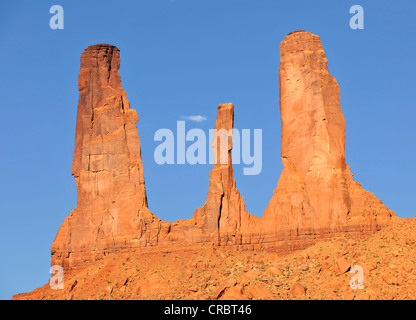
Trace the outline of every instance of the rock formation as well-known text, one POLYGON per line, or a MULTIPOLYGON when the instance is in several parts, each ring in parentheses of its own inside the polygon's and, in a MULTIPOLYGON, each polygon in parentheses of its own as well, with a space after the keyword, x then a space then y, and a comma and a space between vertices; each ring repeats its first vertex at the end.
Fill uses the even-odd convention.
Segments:
POLYGON ((311 238, 323 238, 350 231, 355 236, 376 231, 395 214, 386 207, 372 194, 364 190, 352 177, 349 166, 345 163, 345 130, 344 117, 341 110, 339 87, 334 77, 329 74, 324 51, 319 36, 303 31, 290 33, 281 43, 280 50, 281 60, 279 72, 280 102, 280 111, 282 124, 281 145, 281 156, 284 167, 273 196, 263 216, 270 229, 266 233, 276 240, 290 240, 295 239, 306 242, 311 238))
POLYGON ((258 224, 259 218, 248 213, 245 207, 244 200, 236 186, 236 181, 234 180, 231 156, 232 144, 232 139, 234 124, 234 106, 231 103, 218 105, 218 112, 212 144, 215 164, 209 175, 209 187, 206 201, 203 207, 199 208, 195 211, 193 219, 202 232, 204 241, 210 241, 218 245, 230 245, 248 243, 252 243, 251 239, 255 230, 254 226, 258 224))
POLYGON ((184 246, 205 243, 223 246, 232 245, 250 245, 251 249, 257 248, 285 252, 306 247, 319 240, 346 234, 357 238, 377 230, 395 214, 386 208, 377 198, 354 181, 345 160, 345 135, 344 118, 340 108, 339 86, 328 71, 327 62, 319 37, 301 30, 290 34, 280 43, 281 65, 279 70, 280 106, 282 125, 282 159, 284 168, 268 207, 261 218, 249 214, 236 186, 231 161, 232 133, 234 122, 234 106, 230 104, 219 105, 212 146, 216 161, 209 176, 209 185, 205 204, 196 210, 193 217, 185 221, 164 222, 149 211, 147 204, 139 137, 135 123, 139 120, 136 111, 130 108, 118 71, 120 65, 119 50, 114 46, 101 44, 88 47, 82 54, 79 78, 79 99, 73 169, 78 191, 77 207, 65 220, 59 230, 51 249, 53 265, 58 264, 70 270, 100 259, 107 254, 148 249, 170 251, 184 246))
POLYGON ((139 135, 135 123, 139 120, 136 111, 131 109, 122 86, 118 70, 120 66, 119 50, 114 46, 103 44, 89 46, 81 55, 81 65, 78 82, 79 96, 74 155, 72 170, 76 182, 78 194, 77 206, 63 222, 52 245, 52 264, 60 264, 66 267, 75 267, 80 263, 93 261, 107 250, 129 247, 133 243, 138 242, 142 245, 149 243, 156 243, 160 229, 169 228, 169 223, 161 222, 148 209, 141 156, 139 135))
MULTIPOLYGON (((82 300, 166 300, 210 300, 214 299, 225 300, 260 299, 295 300, 413 300, 416 295, 416 265, 413 261, 416 254, 416 219, 392 218, 390 223, 380 231, 366 237, 366 241, 341 237, 312 245, 305 249, 285 255, 264 250, 260 251, 234 250, 235 246, 201 246, 197 249, 171 252, 158 252, 141 255, 128 252, 106 257, 92 265, 71 275, 65 275, 63 290, 52 290, 48 284, 29 293, 15 295, 13 299, 59 300, 63 299, 82 300), (362 266, 364 275, 364 290, 350 288, 350 280, 360 273, 349 274, 348 270, 357 270, 357 266, 362 266)), ((255 318, 259 319, 268 318, 266 314, 255 318)), ((162 305, 170 302, 161 302, 159 311, 162 305)))

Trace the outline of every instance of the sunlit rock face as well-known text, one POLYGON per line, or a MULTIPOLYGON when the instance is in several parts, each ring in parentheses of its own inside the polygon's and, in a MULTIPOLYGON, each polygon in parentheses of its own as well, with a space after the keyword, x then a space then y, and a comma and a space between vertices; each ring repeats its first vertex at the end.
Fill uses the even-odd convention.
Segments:
POLYGON ((371 193, 364 190, 352 177, 349 166, 345 163, 345 121, 340 106, 340 96, 338 82, 328 72, 327 60, 319 37, 309 32, 298 31, 290 34, 281 42, 280 49, 281 60, 279 69, 280 109, 282 126, 281 143, 281 156, 284 167, 273 196, 264 214, 263 218, 272 229, 269 234, 283 240, 297 240, 306 241, 312 237, 324 238, 340 233, 351 233, 356 236, 378 230, 394 214, 371 193))
POLYGON ((51 249, 52 253, 52 264, 61 264, 68 267, 76 267, 81 263, 93 261, 100 258, 105 252, 138 245, 145 246, 152 243, 157 243, 157 237, 165 228, 169 229, 169 223, 163 223, 148 211, 138 131, 136 125, 138 118, 136 111, 130 108, 130 104, 122 87, 119 73, 120 61, 120 52, 115 46, 104 44, 89 46, 81 55, 81 65, 78 82, 79 98, 72 173, 75 177, 78 193, 77 206, 65 220, 59 230, 51 249))
MULTIPOLYGON (((355 182, 345 161, 345 126, 340 104, 339 87, 334 77, 329 74, 324 51, 319 36, 303 31, 290 33, 281 43, 280 50, 281 62, 279 71, 280 109, 282 128, 281 154, 284 167, 270 202, 262 218, 248 213, 234 179, 231 157, 232 135, 223 139, 215 133, 212 145, 216 161, 209 175, 208 191, 205 203, 195 211, 191 219, 172 222, 159 220, 148 208, 137 125, 138 117, 136 111, 131 109, 119 76, 120 52, 115 46, 104 44, 90 46, 82 53, 79 77, 79 99, 72 172, 75 178, 78 192, 77 206, 63 222, 51 247, 52 265, 63 265, 69 272, 109 255, 121 252, 167 252, 200 245, 233 246, 252 250, 265 249, 284 253, 303 248, 323 239, 346 235, 356 238, 374 232, 389 221, 394 214, 378 199, 355 182)), ((218 105, 215 129, 228 132, 234 128, 234 106, 230 103, 218 105)))

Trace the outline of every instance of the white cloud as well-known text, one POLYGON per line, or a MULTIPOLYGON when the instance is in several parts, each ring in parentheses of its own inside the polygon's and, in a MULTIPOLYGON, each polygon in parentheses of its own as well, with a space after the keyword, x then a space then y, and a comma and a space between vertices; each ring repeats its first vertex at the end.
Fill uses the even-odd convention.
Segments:
POLYGON ((207 120, 208 119, 204 116, 200 115, 193 115, 189 116, 183 116, 180 118, 191 121, 200 122, 207 120))

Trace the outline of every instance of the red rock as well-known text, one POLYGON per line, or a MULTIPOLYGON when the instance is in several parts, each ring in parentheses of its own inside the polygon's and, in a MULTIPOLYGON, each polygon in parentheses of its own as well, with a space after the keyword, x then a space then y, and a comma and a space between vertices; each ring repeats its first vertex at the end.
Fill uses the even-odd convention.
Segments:
POLYGON ((306 260, 307 260, 311 257, 309 257, 309 253, 305 251, 303 251, 301 255, 303 259, 304 258, 306 260))
MULTIPOLYGON (((116 255, 106 256, 96 264, 90 264, 85 268, 66 278, 64 290, 52 290, 48 284, 28 294, 21 294, 12 298, 17 299, 144 299, 211 299, 216 288, 214 284, 230 278, 223 276, 225 270, 231 270, 238 284, 225 289, 220 299, 235 299, 242 294, 242 299, 250 299, 249 286, 267 281, 266 287, 276 298, 283 299, 292 298, 289 289, 297 282, 294 278, 294 274, 304 261, 300 251, 284 256, 274 252, 257 252, 257 256, 261 255, 260 261, 271 262, 273 267, 282 268, 286 277, 273 277, 267 270, 259 269, 258 275, 250 281, 243 283, 237 274, 243 275, 240 268, 253 255, 253 251, 236 251, 231 247, 222 247, 202 246, 195 260, 195 247, 190 250, 179 250, 165 258, 158 252, 142 254, 120 253, 116 255), (193 268, 194 261, 203 256, 208 261, 217 265, 214 270, 197 270, 193 268), (77 286, 70 292, 70 286, 77 280, 77 286), (189 290, 194 286, 200 289, 196 293, 189 290), (112 289, 111 294, 105 290, 110 284, 112 289), (131 258, 125 265, 126 257, 131 258), (159 284, 169 279, 163 286, 159 284)), ((388 233, 387 239, 384 231, 372 235, 363 240, 359 239, 349 241, 358 257, 367 253, 366 263, 377 263, 377 272, 367 273, 364 264, 364 290, 350 288, 350 281, 353 274, 346 273, 341 276, 334 276, 337 268, 334 255, 342 252, 344 248, 337 240, 319 243, 309 248, 311 256, 309 263, 310 270, 316 270, 324 263, 330 263, 331 272, 322 271, 318 276, 315 272, 302 272, 300 284, 307 288, 306 295, 300 295, 292 299, 330 299, 361 299, 363 294, 369 295, 370 299, 412 299, 415 295, 414 274, 402 270, 402 265, 411 264, 416 254, 416 247, 408 247, 403 250, 404 256, 392 257, 389 250, 380 250, 379 246, 389 238, 388 246, 394 249, 403 246, 403 238, 412 238, 416 231, 416 220, 401 223, 402 219, 394 219, 385 230, 394 230, 395 234, 388 233), (388 285, 382 280, 384 276, 397 278, 388 285), (390 265, 394 265, 396 269, 390 269, 390 265), (390 240, 395 235, 396 240, 390 240), (402 285, 395 285, 401 281, 402 285)), ((361 261, 349 256, 348 260, 353 259, 355 265, 361 265, 361 261)))
POLYGON ((405 264, 401 266, 403 267, 402 268, 405 272, 410 273, 413 271, 413 266, 412 266, 409 264, 405 264))
POLYGON ((334 279, 330 282, 330 286, 334 291, 335 292, 341 288, 345 286, 345 283, 342 281, 335 279, 334 279))
POLYGON ((242 283, 248 283, 253 280, 254 280, 260 276, 261 274, 258 270, 254 269, 252 269, 247 272, 241 275, 239 281, 242 283))
POLYGON ((329 262, 325 261, 326 262, 323 262, 321 266, 318 270, 318 273, 324 271, 329 270, 331 266, 329 262))
POLYGON ((302 285, 298 283, 295 283, 290 290, 290 293, 293 297, 302 296, 306 294, 306 288, 302 285))
POLYGON ((309 32, 300 31, 289 34, 280 45, 281 62, 279 72, 280 100, 280 111, 282 124, 281 155, 284 167, 273 196, 263 216, 265 231, 273 240, 291 240, 292 245, 307 245, 313 235, 322 238, 348 231, 351 236, 358 236, 376 231, 395 214, 386 207, 372 194, 364 190, 352 177, 349 166, 345 162, 345 130, 344 117, 341 110, 339 87, 334 77, 329 74, 325 54, 319 37, 309 32))
POLYGON ((62 265, 68 271, 80 265, 100 259, 105 251, 112 251, 116 248, 133 246, 137 241, 143 246, 155 243, 157 237, 162 237, 170 227, 170 223, 159 220, 148 210, 141 155, 139 135, 135 123, 139 120, 136 111, 131 108, 122 87, 118 69, 120 65, 119 50, 112 45, 98 44, 87 48, 82 54, 78 85, 80 93, 79 98, 74 155, 72 170, 76 182, 78 193, 77 206, 64 221, 57 234, 51 248, 52 258, 52 265, 57 264, 62 265))
MULTIPOLYGON (((319 37, 308 32, 296 32, 287 36, 281 43, 281 65, 279 71, 280 97, 282 128, 282 159, 284 168, 273 196, 262 218, 249 214, 234 180, 231 160, 232 138, 216 133, 212 145, 216 161, 210 173, 207 197, 204 206, 196 210, 193 217, 187 221, 179 220, 173 224, 162 221, 148 210, 138 132, 135 124, 138 119, 136 111, 130 108, 118 71, 120 63, 119 50, 114 46, 102 44, 89 47, 82 53, 79 79, 79 99, 73 169, 78 191, 77 207, 64 221, 51 248, 53 264, 60 264, 70 270, 80 264, 101 259, 104 253, 158 245, 180 245, 204 242, 211 242, 217 245, 265 244, 281 251, 289 251, 309 245, 333 233, 347 232, 351 235, 359 235, 375 231, 393 215, 382 203, 353 180, 345 161, 345 137, 344 118, 340 108, 339 89, 335 79, 328 73, 327 62, 319 37)), ((219 105, 215 129, 231 133, 234 125, 234 107, 231 103, 219 105)))
POLYGON ((404 280, 402 276, 396 276, 389 274, 388 275, 384 275, 383 278, 384 282, 385 282, 390 285, 395 285, 399 286, 403 285, 403 280, 404 280))
MULTIPOLYGON (((334 77, 329 74, 324 51, 319 36, 303 31, 290 33, 282 42, 280 48, 281 63, 279 71, 280 101, 280 113, 282 125, 281 154, 284 167, 270 202, 261 218, 248 213, 234 179, 231 159, 232 137, 220 144, 216 134, 212 146, 217 161, 209 175, 209 183, 205 205, 195 210, 193 218, 172 223, 158 219, 148 208, 137 125, 138 117, 136 111, 131 108, 121 84, 119 72, 120 63, 119 50, 112 45, 100 44, 88 47, 82 54, 78 84, 79 98, 72 172, 75 178, 78 194, 77 206, 63 222, 51 247, 51 264, 64 266, 65 273, 71 273, 82 267, 102 259, 108 254, 152 252, 168 252, 207 243, 218 246, 232 246, 237 249, 266 250, 283 253, 305 248, 319 241, 347 234, 352 239, 375 232, 388 223, 395 214, 370 192, 366 191, 355 181, 345 160, 345 122, 340 106, 339 87, 334 77)), ((234 125, 234 105, 219 104, 215 128, 230 131, 234 125)), ((242 281, 249 282, 254 278, 253 269, 240 277, 242 281)), ((208 269, 211 265, 203 261, 196 268, 208 269)))
POLYGON ((268 267, 266 270, 266 272, 270 273, 275 276, 279 276, 283 275, 283 270, 281 268, 275 267, 268 267))
POLYGON ((224 290, 226 291, 221 295, 220 300, 240 300, 245 299, 244 295, 243 294, 243 289, 242 285, 238 285, 230 287, 224 290))
POLYGON ((251 270, 252 270, 252 266, 251 265, 247 265, 240 271, 245 272, 247 272, 251 270))
POLYGON ((234 279, 228 279, 226 280, 222 280, 218 285, 217 289, 212 298, 214 299, 218 299, 224 294, 225 290, 232 287, 236 285, 236 280, 234 279))
POLYGON ((269 300, 274 299, 274 297, 272 293, 262 284, 253 284, 249 286, 248 291, 249 296, 253 299, 265 300, 269 300))
POLYGON ((212 145, 215 163, 209 175, 209 185, 206 202, 203 207, 199 208, 195 211, 193 219, 202 232, 202 241, 210 241, 218 245, 230 245, 247 243, 251 243, 252 234, 256 233, 257 229, 254 227, 258 224, 259 218, 248 213, 245 207, 244 200, 236 186, 236 182, 233 176, 233 171, 231 158, 232 142, 232 130, 234 126, 234 107, 231 103, 223 104, 218 106, 217 120, 215 126, 215 132, 213 138, 212 145))
POLYGON ((337 262, 337 266, 339 274, 340 273, 344 273, 348 271, 350 269, 351 265, 349 262, 342 257, 341 257, 339 258, 338 258, 336 262, 337 262))

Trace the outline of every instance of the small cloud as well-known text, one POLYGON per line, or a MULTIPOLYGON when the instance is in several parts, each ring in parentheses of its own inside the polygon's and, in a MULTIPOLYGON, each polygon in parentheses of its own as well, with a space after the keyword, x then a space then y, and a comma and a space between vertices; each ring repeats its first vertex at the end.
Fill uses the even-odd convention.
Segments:
POLYGON ((189 116, 183 116, 181 117, 182 119, 191 121, 200 122, 207 120, 208 119, 204 116, 200 115, 193 115, 189 116))

